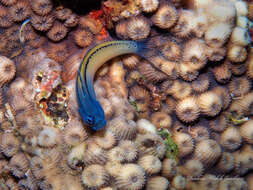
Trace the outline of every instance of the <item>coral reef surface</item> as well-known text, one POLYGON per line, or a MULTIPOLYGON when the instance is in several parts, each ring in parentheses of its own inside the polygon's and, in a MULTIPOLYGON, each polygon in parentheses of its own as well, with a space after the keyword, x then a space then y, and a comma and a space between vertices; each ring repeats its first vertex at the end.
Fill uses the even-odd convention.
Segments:
POLYGON ((0 0, 0 189, 41 190, 162 190, 170 189, 175 190, 224 190, 228 189, 245 190, 253 190, 253 93, 252 89, 253 69, 253 50, 251 46, 253 3, 239 0, 104 0, 97 9, 81 14, 76 7, 67 6, 67 2, 46 0, 0 0), (86 52, 95 45, 114 38, 124 40, 151 41, 152 51, 147 51, 148 58, 144 59, 136 55, 130 54, 114 58, 104 65, 97 71, 94 84, 96 95, 104 110, 107 124, 104 129, 96 132, 83 122, 78 112, 75 89, 77 70, 86 52))

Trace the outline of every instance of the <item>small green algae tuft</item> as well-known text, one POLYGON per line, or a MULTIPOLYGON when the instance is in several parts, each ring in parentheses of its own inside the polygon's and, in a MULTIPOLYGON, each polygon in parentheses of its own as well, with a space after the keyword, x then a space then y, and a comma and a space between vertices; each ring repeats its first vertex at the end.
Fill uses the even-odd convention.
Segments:
POLYGON ((162 129, 158 131, 158 135, 160 135, 163 139, 166 146, 167 151, 166 153, 166 157, 169 158, 176 160, 177 160, 177 157, 179 152, 177 144, 173 141, 171 135, 167 129, 162 129))

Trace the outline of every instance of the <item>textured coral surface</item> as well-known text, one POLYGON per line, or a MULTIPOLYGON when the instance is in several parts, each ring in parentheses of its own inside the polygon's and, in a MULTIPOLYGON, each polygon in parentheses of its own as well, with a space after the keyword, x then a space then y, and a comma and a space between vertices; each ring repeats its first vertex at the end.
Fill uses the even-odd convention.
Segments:
POLYGON ((252 89, 253 69, 253 52, 250 34, 253 16, 253 3, 239 0, 108 0, 103 2, 94 10, 80 13, 78 1, 73 1, 76 6, 68 6, 67 2, 44 0, 0 0, 0 189, 43 190, 164 190, 168 189, 179 190, 224 190, 228 189, 245 190, 253 190, 253 93, 252 89), (96 132, 83 122, 79 115, 75 90, 76 74, 83 57, 89 49, 100 43, 115 38, 126 40, 145 40, 149 48, 145 53, 146 59, 134 54, 130 54, 114 58, 105 64, 97 71, 94 86, 97 98, 104 110, 107 124, 104 129, 96 132), (112 37, 108 31, 112 31, 112 37))

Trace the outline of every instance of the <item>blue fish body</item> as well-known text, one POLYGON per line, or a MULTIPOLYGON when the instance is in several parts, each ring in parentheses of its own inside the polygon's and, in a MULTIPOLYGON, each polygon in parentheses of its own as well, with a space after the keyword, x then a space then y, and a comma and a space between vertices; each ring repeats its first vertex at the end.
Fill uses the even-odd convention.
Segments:
POLYGON ((146 51, 145 44, 140 42, 130 41, 122 41, 113 41, 105 42, 96 46, 87 52, 83 59, 82 63, 80 65, 77 76, 76 85, 76 93, 79 106, 79 112, 82 119, 85 123, 89 125, 92 129, 96 131, 102 129, 106 126, 106 121, 104 111, 100 104, 96 99, 96 97, 93 85, 93 81, 95 73, 99 67, 103 65, 107 61, 117 56, 125 54, 134 53, 139 55, 143 55, 143 52, 146 51))

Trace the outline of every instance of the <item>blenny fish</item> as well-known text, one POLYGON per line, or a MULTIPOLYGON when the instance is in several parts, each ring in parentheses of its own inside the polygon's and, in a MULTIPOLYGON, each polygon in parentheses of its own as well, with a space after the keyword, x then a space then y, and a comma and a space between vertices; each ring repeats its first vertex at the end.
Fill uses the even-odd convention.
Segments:
POLYGON ((103 109, 100 104, 96 99, 96 96, 93 85, 94 76, 99 67, 101 67, 104 63, 113 58, 125 54, 133 53, 147 59, 146 52, 149 47, 147 42, 141 42, 122 40, 116 40, 114 41, 108 41, 100 44, 89 50, 84 57, 80 65, 77 76, 76 85, 76 93, 79 106, 78 110, 83 121, 90 126, 94 131, 102 129, 106 126, 106 121, 103 109))

